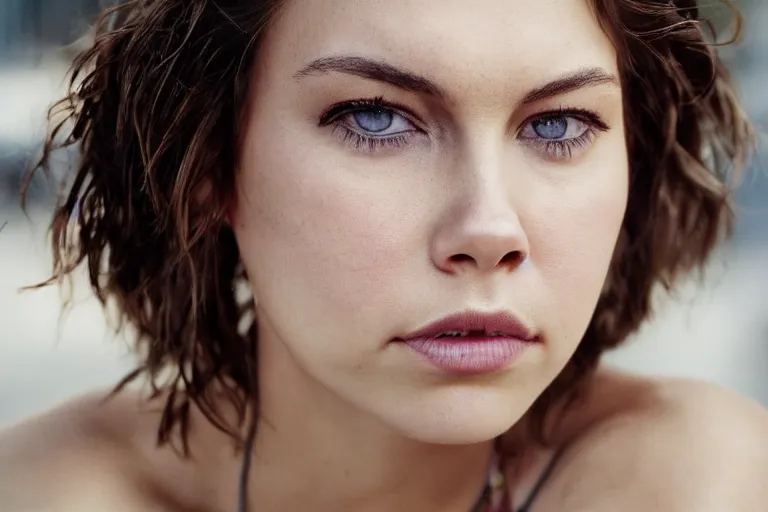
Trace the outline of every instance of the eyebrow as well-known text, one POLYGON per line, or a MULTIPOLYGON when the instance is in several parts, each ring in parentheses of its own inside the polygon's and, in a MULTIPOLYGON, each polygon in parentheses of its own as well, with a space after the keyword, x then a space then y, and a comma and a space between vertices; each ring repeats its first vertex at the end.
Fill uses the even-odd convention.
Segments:
POLYGON ((609 73, 601 68, 598 67, 594 68, 582 69, 558 78, 542 86, 529 91, 523 99, 523 104, 529 104, 546 99, 584 88, 607 84, 611 84, 616 86, 620 86, 620 80, 614 75, 609 73))
MULTIPOLYGON (((401 89, 436 97, 442 99, 448 95, 439 85, 427 78, 396 67, 385 62, 360 56, 329 56, 313 60, 294 75, 297 80, 312 75, 336 72, 348 74, 389 84, 401 89)), ((522 104, 529 104, 584 88, 607 84, 620 85, 619 78, 600 67, 592 67, 578 70, 564 75, 529 91, 522 100, 522 104)))
POLYGON ((413 73, 400 69, 385 62, 357 56, 333 56, 320 58, 311 62, 294 75, 297 80, 309 75, 333 72, 340 72, 390 84, 405 90, 442 98, 446 96, 445 92, 431 80, 413 73))

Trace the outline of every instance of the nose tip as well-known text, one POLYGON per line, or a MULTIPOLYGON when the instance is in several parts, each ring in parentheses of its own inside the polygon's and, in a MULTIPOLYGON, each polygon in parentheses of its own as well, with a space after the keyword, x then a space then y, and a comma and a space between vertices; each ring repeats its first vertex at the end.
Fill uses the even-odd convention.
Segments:
POLYGON ((433 242, 433 261, 440 270, 451 273, 455 273, 471 269, 482 272, 489 272, 495 270, 516 270, 529 256, 528 240, 515 213, 508 211, 503 215, 490 220, 488 216, 468 217, 457 219, 440 229, 433 242))

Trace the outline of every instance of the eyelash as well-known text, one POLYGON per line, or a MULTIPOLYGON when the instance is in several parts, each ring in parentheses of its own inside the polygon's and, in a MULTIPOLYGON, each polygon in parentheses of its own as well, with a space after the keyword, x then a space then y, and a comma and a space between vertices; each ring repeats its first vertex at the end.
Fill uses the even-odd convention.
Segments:
MULTIPOLYGON (((395 149, 403 147, 411 137, 417 134, 417 130, 412 130, 394 135, 377 137, 377 136, 364 135, 350 128, 340 120, 343 116, 357 112, 377 109, 390 110, 401 115, 408 110, 404 106, 384 101, 382 97, 364 98, 340 103, 333 106, 320 117, 319 126, 333 125, 332 133, 337 134, 340 130, 342 140, 356 150, 372 152, 382 149, 395 149)), ((410 116, 404 116, 410 121, 410 116)))
POLYGON ((534 121, 550 118, 574 118, 586 124, 587 128, 583 134, 575 138, 560 140, 536 139, 522 139, 524 143, 534 146, 544 147, 545 152, 549 158, 556 160, 570 160, 575 151, 586 147, 593 142, 598 131, 603 132, 607 131, 611 128, 603 121, 597 113, 584 109, 562 107, 558 109, 538 114, 526 120, 523 127, 534 121))
POLYGON ((343 141, 351 145, 352 149, 374 152, 380 149, 389 148, 399 148, 404 146, 408 141, 412 132, 406 132, 397 135, 386 137, 373 137, 360 134, 338 123, 334 128, 333 133, 335 133, 339 130, 343 130, 341 137, 343 141))
MULTIPOLYGON (((396 149, 405 146, 410 138, 417 134, 419 130, 412 130, 388 136, 376 136, 364 135, 348 127, 346 123, 340 120, 343 116, 357 112, 378 109, 390 110, 410 120, 410 116, 402 114, 408 110, 403 106, 388 102, 384 102, 382 97, 364 98, 340 103, 330 108, 319 120, 319 127, 333 125, 332 133, 336 134, 340 131, 342 140, 356 150, 370 152, 386 149, 396 149)), ((522 139, 527 145, 542 148, 548 157, 555 160, 570 160, 575 151, 585 147, 593 141, 597 131, 606 131, 610 128, 596 113, 585 109, 567 108, 563 107, 558 109, 538 114, 526 120, 523 127, 534 121, 549 118, 574 118, 586 124, 588 128, 583 134, 575 138, 560 140, 534 139, 522 139)))

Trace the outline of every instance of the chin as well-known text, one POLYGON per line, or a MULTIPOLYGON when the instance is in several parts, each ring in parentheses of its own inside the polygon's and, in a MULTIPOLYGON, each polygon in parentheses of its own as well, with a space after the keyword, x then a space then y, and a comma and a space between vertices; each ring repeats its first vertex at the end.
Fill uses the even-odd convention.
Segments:
POLYGON ((486 396, 465 397, 461 400, 438 400, 429 404, 422 402, 411 407, 400 409, 397 414, 382 419, 403 436, 416 441, 431 444, 457 445, 483 443, 494 439, 507 432, 526 413, 527 407, 515 407, 515 400, 508 397, 503 401, 486 396))
POLYGON ((502 426, 491 424, 469 424, 465 423, 451 424, 424 425, 402 432, 404 436, 415 441, 426 444, 447 445, 467 445, 483 443, 494 440, 509 430, 512 425, 506 424, 502 426))

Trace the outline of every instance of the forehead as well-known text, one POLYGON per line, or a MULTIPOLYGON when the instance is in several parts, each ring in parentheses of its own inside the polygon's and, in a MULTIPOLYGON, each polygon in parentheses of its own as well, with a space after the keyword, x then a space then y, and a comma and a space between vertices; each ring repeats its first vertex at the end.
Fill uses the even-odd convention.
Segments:
POLYGON ((601 67, 612 73, 617 73, 616 53, 610 39, 602 30, 588 0, 425 0, 289 0, 272 28, 270 39, 280 43, 271 51, 284 62, 303 63, 330 54, 356 54, 379 57, 398 65, 403 65, 457 86, 466 78, 509 81, 514 79, 539 80, 567 73, 579 68, 601 67))

